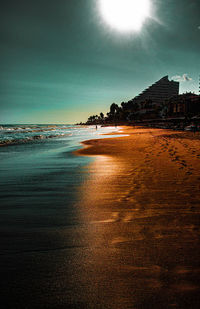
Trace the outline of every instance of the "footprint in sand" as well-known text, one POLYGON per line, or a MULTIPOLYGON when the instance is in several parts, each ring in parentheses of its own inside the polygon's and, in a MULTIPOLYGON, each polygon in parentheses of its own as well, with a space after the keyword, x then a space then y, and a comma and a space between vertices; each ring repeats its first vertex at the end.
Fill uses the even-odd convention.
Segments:
POLYGON ((181 161, 180 163, 183 167, 187 167, 187 165, 185 161, 181 161))
POLYGON ((134 189, 138 190, 142 187, 141 186, 140 184, 136 184, 134 187, 134 189))
POLYGON ((133 221, 133 214, 129 213, 128 215, 127 213, 123 219, 124 222, 129 222, 133 221))

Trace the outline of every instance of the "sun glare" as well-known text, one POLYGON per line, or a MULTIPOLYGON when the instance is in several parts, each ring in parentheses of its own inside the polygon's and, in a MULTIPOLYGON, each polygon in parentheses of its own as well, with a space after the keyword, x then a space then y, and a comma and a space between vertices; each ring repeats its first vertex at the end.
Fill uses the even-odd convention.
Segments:
POLYGON ((116 30, 125 32, 130 31, 139 31, 146 18, 150 17, 150 0, 99 0, 100 7, 100 11, 106 23, 110 25, 111 27, 116 29, 116 30))

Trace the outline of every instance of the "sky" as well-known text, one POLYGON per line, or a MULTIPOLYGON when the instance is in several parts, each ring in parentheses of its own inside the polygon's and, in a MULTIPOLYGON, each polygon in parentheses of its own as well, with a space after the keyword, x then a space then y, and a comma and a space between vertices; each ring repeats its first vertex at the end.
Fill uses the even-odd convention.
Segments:
POLYGON ((99 0, 8 0, 2 0, 0 14, 1 25, 0 30, 0 123, 75 123, 86 120, 90 115, 108 112, 110 105, 114 102, 119 104, 132 98, 140 93, 145 88, 166 75, 171 79, 180 80, 180 94, 189 91, 198 93, 198 82, 200 71, 200 0, 151 0, 151 15, 147 18, 139 31, 125 32, 120 32, 109 25, 102 16, 99 6, 99 0))

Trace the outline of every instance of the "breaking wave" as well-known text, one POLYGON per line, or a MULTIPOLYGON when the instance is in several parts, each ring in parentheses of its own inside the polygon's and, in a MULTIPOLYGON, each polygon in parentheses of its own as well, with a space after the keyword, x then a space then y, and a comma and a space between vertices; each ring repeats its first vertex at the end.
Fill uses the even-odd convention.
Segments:
POLYGON ((21 126, 13 125, 0 125, 0 146, 2 146, 22 144, 41 141, 41 140, 45 140, 54 138, 58 138, 70 136, 72 131, 77 130, 75 129, 79 127, 77 126, 65 125, 19 125, 21 126))

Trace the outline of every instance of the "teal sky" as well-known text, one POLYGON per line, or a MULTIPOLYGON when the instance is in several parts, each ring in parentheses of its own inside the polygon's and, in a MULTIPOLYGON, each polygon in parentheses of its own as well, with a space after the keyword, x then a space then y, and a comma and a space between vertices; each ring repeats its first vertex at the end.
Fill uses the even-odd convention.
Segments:
POLYGON ((1 1, 0 18, 1 22, 0 39, 1 52, 0 57, 1 66, 0 83, 0 123, 73 123, 86 120, 89 115, 108 111, 110 104, 114 102, 118 104, 132 98, 148 86, 165 75, 180 81, 180 93, 188 91, 198 92, 198 80, 200 72, 200 0, 152 0, 152 15, 145 23, 140 32, 124 34, 113 30, 105 23, 98 9, 98 0, 38 0, 1 1))

